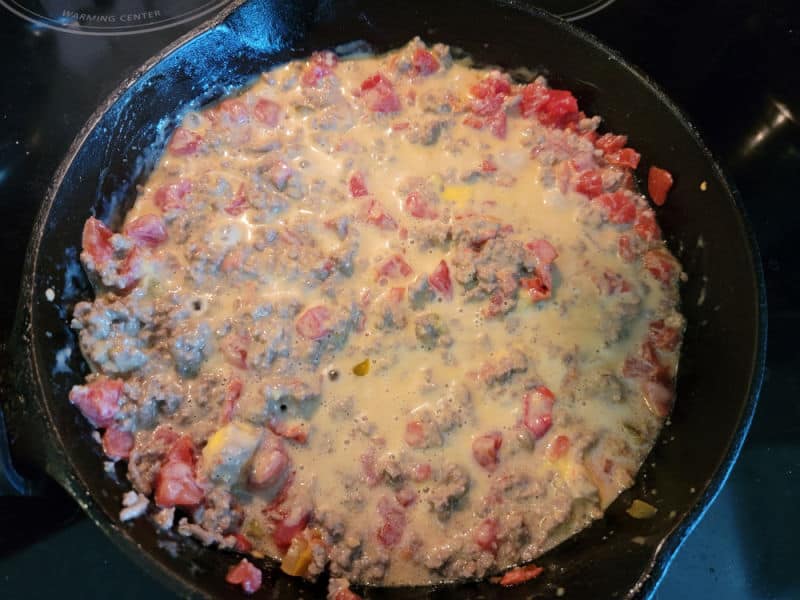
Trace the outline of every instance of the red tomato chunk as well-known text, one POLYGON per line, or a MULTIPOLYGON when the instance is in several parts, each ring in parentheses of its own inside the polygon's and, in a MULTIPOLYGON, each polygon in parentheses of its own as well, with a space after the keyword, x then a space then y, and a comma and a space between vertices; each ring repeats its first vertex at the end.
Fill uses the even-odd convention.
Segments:
POLYGON ((189 156, 194 154, 198 151, 202 141, 202 137, 196 133, 179 126, 173 134, 167 147, 168 152, 177 156, 189 156))
POLYGON ((491 472, 495 470, 499 462, 499 451, 502 445, 502 433, 494 431, 477 437, 473 440, 472 447, 473 456, 478 464, 485 469, 491 472))
POLYGON ((389 113, 398 112, 401 107, 400 101, 394 90, 394 87, 390 80, 380 73, 376 73, 362 82, 360 90, 362 95, 369 110, 379 113, 389 113))
POLYGON ((239 563, 228 570, 225 580, 229 583, 235 585, 240 585, 246 594, 252 594, 260 589, 262 582, 262 572, 246 559, 242 559, 239 563))
POLYGON ((538 439, 542 437, 548 432, 552 425, 552 408, 555 402, 555 397, 551 391, 545 386, 540 386, 532 393, 525 393, 523 396, 523 425, 538 439))
POLYGON ((673 178, 670 172, 655 166, 651 166, 648 173, 648 192, 652 200, 657 206, 661 206, 666 202, 667 196, 673 184, 673 178))
POLYGON ((123 431, 115 426, 111 426, 103 433, 102 442, 104 453, 110 458, 115 459, 127 459, 134 446, 135 440, 133 434, 128 431, 123 431))
POLYGON ((194 447, 190 438, 184 435, 177 439, 170 450, 156 477, 155 501, 159 507, 195 507, 204 499, 204 491, 195 480, 195 465, 196 461, 194 447))
POLYGON ((617 191, 615 192, 602 194, 595 199, 605 209, 609 222, 616 224, 623 224, 635 222, 636 214, 636 205, 631 195, 623 191, 617 191))
POLYGON ((413 52, 412 62, 412 66, 414 73, 422 75, 429 75, 436 72, 439 68, 439 62, 431 52, 422 48, 418 48, 413 52))
POLYGON ((168 239, 168 234, 164 220, 157 216, 148 214, 138 217, 127 223, 124 229, 124 234, 129 237, 138 245, 153 248, 157 247, 168 239))
POLYGON ((99 377, 84 385, 74 386, 69 393, 69 401, 78 407, 89 422, 96 427, 108 427, 112 425, 119 410, 122 389, 124 384, 122 380, 99 377))
POLYGON ((383 278, 394 279, 403 278, 408 276, 414 271, 401 255, 395 254, 389 259, 378 269, 377 276, 378 279, 383 278))
POLYGON ((296 330, 299 335, 304 338, 314 340, 321 338, 328 334, 330 330, 326 326, 331 317, 330 310, 325 306, 320 305, 308 309, 300 315, 296 322, 296 330))
POLYGON ((453 288, 449 270, 447 263, 442 259, 428 279, 432 288, 436 290, 442 297, 449 300, 453 298, 453 288))

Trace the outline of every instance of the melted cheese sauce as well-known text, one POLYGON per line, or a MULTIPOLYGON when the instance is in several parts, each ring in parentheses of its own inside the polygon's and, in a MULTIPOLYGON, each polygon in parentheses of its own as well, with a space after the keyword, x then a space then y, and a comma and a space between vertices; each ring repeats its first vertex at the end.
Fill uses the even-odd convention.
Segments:
MULTIPOLYGON (((191 433, 201 451, 198 474, 206 487, 230 490, 244 514, 242 530, 258 552, 280 559, 285 551, 274 540, 274 520, 300 506, 312 514, 307 528, 327 540, 331 572, 350 580, 395 585, 481 576, 537 556, 595 519, 631 481, 663 422, 648 409, 638 381, 621 373, 627 357, 636 356, 652 321, 677 316, 675 286, 660 286, 637 260, 625 261, 618 254, 618 240, 631 226, 611 223, 572 185, 552 184, 553 161, 535 159, 537 148, 559 149, 551 129, 520 115, 508 100, 505 136, 465 124, 472 89, 488 72, 449 62, 445 49, 435 49, 438 71, 426 76, 402 70, 417 42, 389 56, 342 61, 312 87, 303 82, 309 63, 297 61, 272 70, 240 95, 212 109, 190 114, 126 218, 127 227, 148 214, 164 218, 170 238, 149 252, 138 288, 147 300, 186 307, 184 323, 211 331, 198 372, 173 375, 191 400, 208 392, 213 401, 190 403, 160 421, 191 433), (294 475, 277 509, 274 489, 260 490, 247 483, 255 451, 277 431, 294 475), (507 314, 486 312, 491 301, 457 279, 489 247, 497 249, 497 262, 487 262, 488 279, 509 268, 515 285, 507 314), (503 265, 504 258, 533 240, 545 240, 556 249, 550 296, 534 303, 518 280, 536 276, 537 257, 527 266, 503 265), (361 84, 378 71, 385 74, 401 107, 387 114, 368 110, 373 98, 361 84), (453 298, 429 288, 415 307, 412 297, 443 261, 448 265, 453 298), (306 399, 288 393, 269 404, 275 382, 299 381, 315 390, 306 399), (506 227, 472 248, 457 237, 476 234, 478 218, 506 227), (224 389, 234 379, 244 383, 228 424, 222 416, 224 389), (413 216, 406 198, 419 189, 435 218, 413 216), (451 465, 467 483, 465 493, 444 494, 451 465), (396 255, 402 257, 411 272, 380 276, 378 270, 396 255), (602 291, 605 272, 627 282, 625 292, 602 291), (500 448, 475 451, 476 439, 498 433, 500 448), (353 196, 349 182, 360 174, 367 193, 353 196), (198 148, 182 153, 179 137, 188 132, 198 148), (292 425, 308 433, 304 444, 285 434, 292 425), (314 306, 326 309, 320 319, 303 320, 314 306), (237 335, 241 352, 225 350, 237 335), (542 386, 556 398, 549 410, 542 386), (324 334, 316 340, 303 323, 324 334)), ((602 163, 602 154, 575 134, 564 151, 602 163)), ((175 365, 152 359, 134 378, 175 372, 175 365)), ((674 375, 678 350, 660 353, 662 365, 674 375)), ((139 427, 139 440, 151 430, 139 427)))

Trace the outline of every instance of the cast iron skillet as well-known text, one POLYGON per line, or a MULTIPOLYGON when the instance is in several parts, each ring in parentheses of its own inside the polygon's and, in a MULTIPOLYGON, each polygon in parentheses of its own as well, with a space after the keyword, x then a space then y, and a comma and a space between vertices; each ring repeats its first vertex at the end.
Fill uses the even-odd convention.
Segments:
MULTIPOLYGON (((671 169, 677 181, 667 205, 657 212, 668 242, 690 277, 682 289, 683 310, 689 320, 677 386, 678 402, 670 421, 632 489, 611 506, 606 517, 536 562, 547 568, 539 580, 508 590, 481 581, 437 588, 371 589, 366 595, 377 598, 452 598, 481 595, 486 598, 524 598, 564 586, 568 598, 646 597, 652 593, 680 545, 718 493, 740 449, 753 414, 761 382, 766 340, 766 307, 760 261, 739 200, 689 122, 647 78, 588 35, 559 20, 516 3, 469 0, 378 2, 351 0, 293 3, 264 0, 241 4, 182 39, 145 65, 97 111, 70 150, 40 211, 29 249, 13 349, 18 396, 5 406, 14 430, 15 460, 39 466, 66 489, 101 528, 146 569, 181 593, 213 597, 233 592, 223 581, 226 570, 238 557, 202 547, 194 541, 158 536, 145 518, 123 526, 117 518, 125 477, 117 482, 103 473, 101 452, 91 440, 89 425, 67 401, 67 391, 87 372, 67 325, 72 304, 91 293, 77 261, 82 225, 90 213, 117 227, 182 110, 191 102, 208 102, 274 64, 353 41, 380 52, 399 46, 417 34, 464 50, 479 62, 509 68, 525 66, 549 75, 552 85, 574 90, 584 111, 603 115, 607 129, 630 134, 631 144, 643 153, 640 177, 652 163, 671 169), (623 512, 633 498, 644 498, 660 509, 653 520, 635 521, 623 512), (48 287, 57 294, 54 303, 45 298, 48 287)), ((324 583, 312 586, 268 568, 260 597, 321 597, 324 583)))

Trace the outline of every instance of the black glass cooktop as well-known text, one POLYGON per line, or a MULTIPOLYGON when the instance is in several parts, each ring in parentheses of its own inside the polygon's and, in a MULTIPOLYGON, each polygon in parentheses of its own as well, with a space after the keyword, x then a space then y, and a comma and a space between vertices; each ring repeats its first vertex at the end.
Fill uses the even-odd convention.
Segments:
MULTIPOLYGON (((647 72, 686 111, 741 192, 759 241, 767 278, 770 326, 766 382, 750 436, 726 486, 681 550, 655 596, 662 600, 683 598, 788 599, 800 597, 800 572, 795 563, 795 543, 800 527, 800 368, 800 262, 797 251, 800 247, 800 72, 795 63, 800 54, 800 19, 792 1, 712 0, 696 3, 673 0, 547 0, 538 4, 577 22, 647 72)), ((0 0, 0 271, 5 286, 0 298, 0 340, 9 336, 26 245, 33 219, 54 171, 80 127, 111 90, 147 58, 224 5, 225 1, 155 0, 0 0)), ((39 527, 40 518, 8 520, 11 499, 0 497, 0 598, 50 598, 55 594, 85 598, 167 598, 170 593, 122 555, 108 539, 66 501, 55 516, 75 515, 59 527, 39 527)))

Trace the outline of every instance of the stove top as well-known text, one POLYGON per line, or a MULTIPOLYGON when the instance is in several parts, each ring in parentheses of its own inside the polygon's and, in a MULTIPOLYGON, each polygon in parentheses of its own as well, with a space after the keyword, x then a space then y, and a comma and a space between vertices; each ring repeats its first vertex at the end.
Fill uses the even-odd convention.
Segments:
MULTIPOLYGON (((785 599, 800 597, 800 571, 794 564, 795 533, 800 530, 800 487, 796 474, 800 469, 800 355, 796 341, 800 319, 800 261, 795 250, 800 233, 800 211, 796 197, 800 181, 800 73, 793 61, 800 55, 800 13, 786 1, 719 0, 691 3, 668 0, 542 0, 534 3, 579 24, 645 71, 684 109, 741 192, 760 244, 767 278, 770 319, 766 383, 748 441, 726 487, 678 555, 655 597, 662 599, 715 596, 731 600, 756 598, 785 599)), ((0 340, 8 338, 29 233, 37 210, 55 170, 77 132, 102 100, 142 62, 230 1, 152 0, 0 0, 0 50, 5 58, 0 66, 0 227, 0 270, 8 292, 0 296, 0 340)), ((121 554, 98 529, 80 516, 56 531, 35 532, 28 521, 15 524, 0 546, 0 588, 4 597, 50 598, 54 591, 84 598, 168 598, 170 594, 121 554)))

